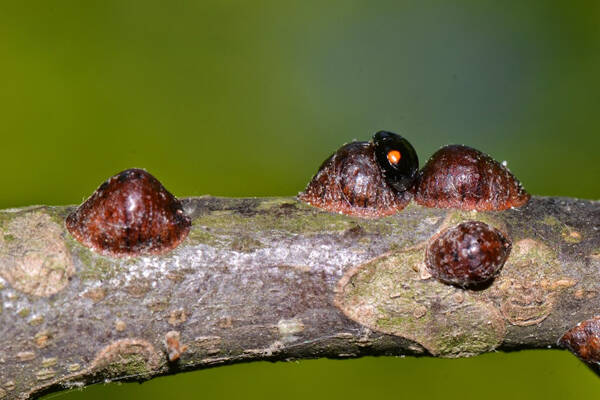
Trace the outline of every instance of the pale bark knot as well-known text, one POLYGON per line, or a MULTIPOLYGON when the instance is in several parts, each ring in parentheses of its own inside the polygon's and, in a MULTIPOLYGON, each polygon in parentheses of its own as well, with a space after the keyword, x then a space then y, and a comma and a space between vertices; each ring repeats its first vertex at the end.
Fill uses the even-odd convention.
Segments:
POLYGON ((25 293, 36 296, 47 297, 64 289, 75 272, 72 258, 65 244, 64 236, 64 229, 47 214, 41 211, 33 211, 17 215, 3 224, 0 236, 0 275, 16 289, 25 293))
POLYGON ((82 382, 110 381, 114 379, 138 380, 149 379, 158 372, 161 366, 162 353, 157 352, 152 344, 144 339, 134 338, 128 338, 115 341, 101 349, 87 368, 81 370, 79 364, 70 364, 68 368, 71 373, 51 380, 32 388, 23 398, 35 397, 40 393, 57 384, 64 388, 81 386, 82 382))
POLYGON ((90 371, 94 374, 100 374, 107 379, 124 376, 133 377, 137 376, 142 377, 147 376, 158 369, 160 365, 160 356, 151 343, 143 339, 129 338, 116 341, 106 346, 98 352, 91 365, 90 371))
POLYGON ((510 323, 517 326, 529 326, 539 324, 547 318, 553 310, 559 294, 563 291, 577 284, 577 281, 564 274, 556 254, 551 248, 539 241, 529 238, 514 243, 512 252, 501 273, 490 288, 484 292, 484 296, 495 302, 499 302, 503 317, 510 323))
POLYGON ((425 250, 421 248, 414 248, 402 252, 386 254, 347 271, 339 281, 336 288, 335 304, 349 318, 373 330, 406 338, 416 342, 428 350, 431 354, 444 357, 470 356, 493 350, 502 342, 506 333, 504 321, 499 311, 489 302, 480 300, 475 294, 431 279, 423 280, 414 266, 422 262, 425 250))

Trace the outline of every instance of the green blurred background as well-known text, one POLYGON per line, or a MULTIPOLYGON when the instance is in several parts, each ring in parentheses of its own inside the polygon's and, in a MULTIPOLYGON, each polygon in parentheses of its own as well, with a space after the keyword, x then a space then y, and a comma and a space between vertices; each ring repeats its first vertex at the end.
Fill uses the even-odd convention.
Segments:
MULTIPOLYGON (((79 203, 106 178, 128 167, 145 167, 177 195, 267 196, 294 195, 301 190, 323 160, 342 143, 355 139, 367 140, 374 131, 385 128, 405 135, 419 152, 422 162, 441 145, 460 142, 483 150, 500 160, 508 160, 510 168, 533 194, 600 199, 598 151, 600 144, 600 7, 598 2, 513 2, 463 1, 457 2, 387 1, 112 1, 3 2, 0 6, 0 104, 2 142, 0 207, 79 203)), ((561 399, 598 395, 600 381, 570 354, 553 350, 490 354, 463 360, 374 358, 237 365, 158 379, 142 384, 104 385, 57 395, 61 400, 142 397, 304 399, 414 398, 561 399)))

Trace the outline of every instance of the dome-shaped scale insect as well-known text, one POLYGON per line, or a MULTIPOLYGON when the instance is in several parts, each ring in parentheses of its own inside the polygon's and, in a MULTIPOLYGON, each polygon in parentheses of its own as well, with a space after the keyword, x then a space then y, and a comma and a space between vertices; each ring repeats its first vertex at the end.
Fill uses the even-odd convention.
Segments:
POLYGON ((393 214, 403 209, 411 199, 410 189, 418 172, 418 159, 414 149, 407 140, 393 133, 381 131, 375 134, 371 142, 352 142, 341 147, 323 163, 316 174, 306 187, 305 191, 299 194, 299 199, 311 205, 333 212, 362 217, 379 217, 393 214))
POLYGON ((526 204, 530 197, 521 184, 504 165, 499 163, 486 154, 470 147, 459 145, 450 145, 442 148, 434 153, 419 173, 414 189, 415 193, 414 200, 421 205, 438 208, 455 208, 465 210, 502 210, 526 204))
POLYGON ((500 231, 480 221, 467 221, 443 231, 429 243, 426 252, 426 265, 433 277, 445 283, 451 284, 462 287, 471 287, 488 281, 494 278, 500 271, 508 257, 512 246, 511 241, 500 231))
POLYGON ((579 358, 598 371, 600 367, 600 316, 595 316, 590 319, 582 321, 568 331, 559 339, 557 344, 568 349, 579 358))
POLYGON ((191 224, 189 217, 184 214, 181 203, 172 194, 167 191, 159 181, 146 171, 139 169, 128 169, 112 177, 102 184, 86 201, 66 218, 66 228, 79 242, 95 251, 108 256, 121 257, 164 253, 175 248, 187 237, 191 224))

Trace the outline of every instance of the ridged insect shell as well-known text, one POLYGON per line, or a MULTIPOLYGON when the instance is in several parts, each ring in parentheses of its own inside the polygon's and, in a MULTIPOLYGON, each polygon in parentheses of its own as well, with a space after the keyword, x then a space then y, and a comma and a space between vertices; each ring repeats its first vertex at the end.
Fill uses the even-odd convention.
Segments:
POLYGON ((519 207, 527 203, 530 197, 521 184, 506 167, 480 151, 466 146, 458 145, 446 146, 434 153, 419 173, 415 187, 414 201, 419 204, 427 207, 485 211, 494 210, 503 210, 513 207, 519 207))
POLYGON ((139 169, 128 169, 112 177, 102 184, 86 201, 66 218, 66 228, 83 245, 107 256, 122 257, 165 253, 175 248, 186 238, 191 226, 190 218, 184 214, 180 201, 167 191, 159 181, 146 171, 139 169))
POLYGON ((486 282, 492 279, 499 273, 510 253, 512 243, 502 232, 480 221, 466 221, 443 231, 432 239, 426 250, 426 265, 431 275, 442 282, 462 287, 472 287, 486 282))

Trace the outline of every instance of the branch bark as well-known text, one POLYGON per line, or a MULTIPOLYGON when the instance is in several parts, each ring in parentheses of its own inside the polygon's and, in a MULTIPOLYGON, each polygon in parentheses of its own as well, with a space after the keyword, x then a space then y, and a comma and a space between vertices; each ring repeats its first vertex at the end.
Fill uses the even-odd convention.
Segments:
POLYGON ((203 197, 184 199, 184 208, 194 221, 189 237, 174 251, 164 256, 115 259, 99 256, 76 242, 64 228, 64 219, 73 208, 40 206, 0 211, 0 398, 26 398, 72 387, 113 380, 143 380, 162 375, 244 361, 375 355, 426 355, 446 357, 470 356, 487 351, 553 347, 564 332, 579 322, 595 315, 600 307, 600 202, 573 199, 534 197, 525 207, 499 212, 478 213, 424 208, 413 204, 395 216, 378 219, 361 219, 322 212, 289 198, 237 199, 203 197), (434 281, 428 274, 423 262, 427 243, 439 230, 466 220, 481 220, 505 232, 513 244, 511 255, 499 276, 488 286, 468 291, 434 281))

